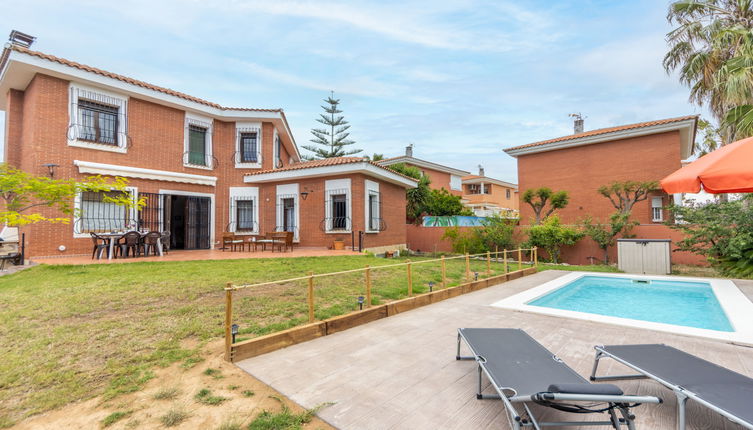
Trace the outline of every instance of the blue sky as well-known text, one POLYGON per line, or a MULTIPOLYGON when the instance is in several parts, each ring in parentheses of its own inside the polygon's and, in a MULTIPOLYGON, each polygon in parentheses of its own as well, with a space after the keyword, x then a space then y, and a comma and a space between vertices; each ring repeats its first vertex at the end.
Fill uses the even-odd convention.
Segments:
POLYGON ((363 1, 329 2, 275 0, 249 1, 11 1, 0 0, 2 36, 14 28, 37 36, 36 49, 201 97, 227 106, 284 108, 298 144, 307 144, 323 99, 334 89, 352 126, 352 137, 366 154, 401 155, 406 144, 414 143, 414 156, 475 172, 482 163, 488 176, 515 182, 515 160, 504 153, 502 148, 573 133, 569 113, 582 112, 586 117, 586 129, 704 112, 687 102, 687 90, 663 71, 660 62, 666 50, 664 36, 669 29, 665 16, 668 2, 654 0, 494 1, 363 1))

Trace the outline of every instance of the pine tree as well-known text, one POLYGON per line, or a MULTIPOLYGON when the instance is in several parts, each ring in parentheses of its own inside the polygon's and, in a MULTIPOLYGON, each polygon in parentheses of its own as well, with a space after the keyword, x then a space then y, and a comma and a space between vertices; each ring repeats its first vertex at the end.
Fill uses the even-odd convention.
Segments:
POLYGON ((363 151, 360 149, 347 149, 348 146, 355 144, 355 141, 348 139, 350 125, 341 114, 342 112, 338 107, 340 100, 334 98, 334 91, 325 101, 330 106, 321 106, 327 114, 321 114, 317 121, 322 124, 330 128, 317 128, 310 130, 314 138, 309 140, 316 145, 302 145, 303 148, 313 153, 312 155, 305 155, 304 158, 308 160, 338 157, 356 154, 363 151))

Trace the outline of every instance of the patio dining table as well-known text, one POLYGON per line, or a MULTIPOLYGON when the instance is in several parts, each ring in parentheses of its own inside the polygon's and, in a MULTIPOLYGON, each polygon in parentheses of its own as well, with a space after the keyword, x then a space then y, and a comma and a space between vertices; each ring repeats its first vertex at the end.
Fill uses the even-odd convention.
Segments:
MULTIPOLYGON (((125 234, 129 232, 128 231, 120 232, 100 233, 96 235, 108 239, 109 243, 108 256, 108 260, 112 260, 114 253, 114 246, 116 241, 125 234)), ((161 237, 157 242, 157 249, 160 256, 163 256, 163 249, 161 241, 161 237)), ((143 232, 137 231, 143 239, 149 232, 143 232)))

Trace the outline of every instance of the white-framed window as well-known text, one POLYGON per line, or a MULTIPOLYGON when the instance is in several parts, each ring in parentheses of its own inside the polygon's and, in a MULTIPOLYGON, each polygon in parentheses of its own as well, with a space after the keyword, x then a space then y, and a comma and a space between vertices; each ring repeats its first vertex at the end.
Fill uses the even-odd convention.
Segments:
POLYGON ((462 181, 460 176, 455 175, 451 175, 450 178, 450 189, 453 190, 462 190, 462 181))
POLYGON ((282 156, 282 141, 280 136, 277 130, 275 129, 273 137, 273 168, 279 168, 283 167, 282 156))
POLYGON ((234 232, 238 234, 258 234, 260 230, 259 221, 259 194, 258 187, 230 187, 230 202, 229 223, 226 230, 229 232, 234 232))
POLYGON ((185 131, 184 144, 183 165, 187 167, 211 170, 214 168, 214 158, 212 154, 212 127, 213 123, 211 118, 201 116, 187 112, 185 114, 185 131))
POLYGON ((115 198, 124 193, 129 194, 134 204, 139 195, 136 187, 128 187, 123 191, 82 191, 75 197, 74 204, 75 209, 73 226, 74 230, 74 237, 87 237, 92 233, 102 233, 126 231, 137 227, 138 214, 135 205, 128 207, 108 201, 107 197, 115 198))
POLYGON ((375 233, 382 230, 381 205, 381 197, 379 189, 379 183, 371 180, 365 180, 365 205, 364 209, 365 223, 365 231, 369 233, 375 233))
POLYGON ((126 153, 129 145, 129 140, 127 132, 127 111, 128 97, 107 91, 71 82, 69 89, 69 125, 67 135, 68 145, 113 152, 126 153))
POLYGON ((262 168, 262 130, 261 123, 236 123, 235 155, 234 158, 236 168, 262 168))
POLYGON ((351 189, 351 180, 348 178, 343 179, 325 180, 325 231, 328 233, 337 233, 350 232, 352 228, 351 189))
POLYGON ((659 197, 652 197, 651 201, 652 219, 653 222, 663 222, 663 199, 660 195, 659 197))
POLYGON ((300 223, 299 202, 299 183, 276 185, 276 222, 275 231, 290 231, 294 233, 294 241, 299 241, 299 227, 300 223))

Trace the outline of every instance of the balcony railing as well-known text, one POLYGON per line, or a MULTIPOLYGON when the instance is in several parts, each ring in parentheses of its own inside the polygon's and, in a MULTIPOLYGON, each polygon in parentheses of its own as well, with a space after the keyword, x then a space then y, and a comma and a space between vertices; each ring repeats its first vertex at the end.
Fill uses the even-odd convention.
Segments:
POLYGON ((325 232, 351 232, 351 219, 348 217, 325 217, 320 223, 320 229, 325 232))

